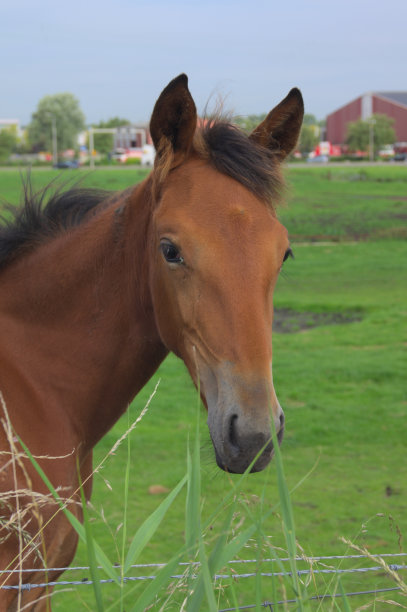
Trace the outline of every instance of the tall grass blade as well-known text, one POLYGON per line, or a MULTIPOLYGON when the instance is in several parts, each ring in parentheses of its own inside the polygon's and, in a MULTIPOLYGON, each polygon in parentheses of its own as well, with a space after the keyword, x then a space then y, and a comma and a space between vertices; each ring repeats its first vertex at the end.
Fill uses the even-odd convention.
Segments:
MULTIPOLYGON (((124 503, 122 535, 121 567, 121 582, 122 584, 120 602, 120 612, 123 612, 123 607, 124 603, 123 599, 124 595, 124 570, 125 550, 127 539, 127 521, 128 497, 130 476, 131 454, 131 447, 130 434, 127 437, 127 457, 124 482, 124 503)), ((128 410, 127 413, 127 432, 130 428, 130 415, 128 410)))
MULTIPOLYGON (((84 527, 80 521, 66 507, 66 501, 58 495, 58 493, 38 463, 22 440, 17 436, 18 440, 30 461, 56 501, 62 511, 71 525, 75 530, 79 537, 86 545, 87 539, 84 527)), ((98 544, 94 541, 94 550, 98 564, 102 567, 105 572, 116 584, 120 585, 120 580, 112 564, 98 544)))
POLYGON ((256 609, 260 610, 261 604, 261 598, 262 594, 261 589, 262 581, 261 570, 261 566, 262 558, 261 560, 262 553, 261 555, 262 547, 262 540, 261 533, 259 530, 257 540, 257 560, 256 564, 255 587, 255 595, 256 609))
POLYGON ((283 523, 283 527, 287 549, 290 560, 290 565, 292 576, 292 587, 295 595, 298 601, 298 608, 300 611, 304 610, 304 596, 302 586, 298 577, 296 560, 297 554, 297 547, 296 543, 294 519, 290 496, 285 477, 282 457, 277 438, 276 432, 274 427, 272 427, 272 437, 274 448, 274 458, 277 475, 277 480, 283 523))
POLYGON ((150 516, 145 520, 134 536, 130 545, 123 567, 123 572, 126 573, 155 533, 162 521, 168 509, 176 497, 187 481, 187 473, 177 485, 150 516))
MULTIPOLYGON (((187 453, 188 481, 185 511, 185 538, 188 560, 192 562, 196 559, 197 554, 199 553, 201 564, 200 576, 204 570, 206 559, 204 552, 203 538, 201 528, 201 477, 200 454, 200 424, 199 420, 200 410, 200 397, 199 393, 200 383, 199 374, 198 376, 198 385, 195 434, 192 458, 189 449, 189 444, 187 453)), ((191 593, 195 585, 195 580, 192 575, 195 570, 196 566, 191 565, 187 573, 187 593, 191 593)), ((188 610, 190 609, 188 599, 188 610)))
MULTIPOLYGON (((253 535, 257 529, 257 525, 250 525, 248 528, 238 534, 232 541, 227 544, 224 543, 215 548, 216 552, 214 550, 212 553, 209 560, 208 567, 209 572, 212 577, 216 574, 232 559, 236 556, 241 549, 253 535)), ((188 609, 195 610, 200 610, 205 593, 204 587, 205 587, 202 574, 200 574, 196 581, 188 609)))
POLYGON ((338 579, 338 585, 339 589, 338 589, 342 596, 343 608, 344 612, 352 612, 348 599, 341 580, 339 576, 338 579))
MULTIPOLYGON (((154 599, 157 599, 159 592, 168 585, 172 577, 177 571, 178 565, 185 551, 184 547, 182 547, 178 554, 163 567, 157 574, 156 578, 152 580, 150 584, 145 589, 134 605, 135 606, 129 608, 129 612, 144 612, 152 603, 154 599)), ((107 612, 116 610, 116 606, 112 606, 107 612)))
POLYGON ((192 459, 189 450, 187 454, 187 491, 185 511, 185 538, 188 556, 194 555, 194 549, 201 533, 200 507, 201 493, 199 445, 198 432, 194 444, 193 455, 192 459))
POLYGON ((101 585, 99 580, 98 569, 94 544, 96 544, 94 540, 87 507, 87 503, 80 476, 80 472, 79 465, 77 465, 78 477, 80 485, 80 490, 83 513, 84 526, 86 538, 86 545, 90 570, 92 581, 92 585, 95 597, 95 600, 98 612, 103 612, 104 608, 101 590, 101 585))
MULTIPOLYGON (((212 612, 216 612, 217 606, 212 579, 211 573, 209 567, 208 560, 206 556, 204 544, 203 537, 201 536, 199 544, 199 556, 201 564, 201 574, 204 586, 208 608, 212 612)), ((192 612, 198 612, 202 609, 200 603, 198 607, 194 607, 193 605, 188 605, 188 609, 192 612)))

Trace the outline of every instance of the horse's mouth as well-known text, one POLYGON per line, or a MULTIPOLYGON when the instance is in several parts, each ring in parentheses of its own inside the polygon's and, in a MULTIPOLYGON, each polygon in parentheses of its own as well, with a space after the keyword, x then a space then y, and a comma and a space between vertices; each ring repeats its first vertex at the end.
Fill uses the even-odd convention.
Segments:
MULTIPOLYGON (((258 453, 247 456, 237 450, 236 455, 230 460, 223 460, 214 443, 215 457, 217 465, 220 469, 226 472, 236 474, 241 474, 245 472, 253 462, 253 464, 250 469, 249 473, 256 473, 261 471, 266 468, 272 459, 275 451, 271 437, 265 447, 256 459, 258 453)), ((281 445, 284 435, 284 420, 282 420, 280 429, 277 433, 277 437, 278 445, 281 445)))
MULTIPOLYGON (((234 474, 241 474, 245 472, 249 467, 252 462, 245 458, 242 458, 239 462, 235 461, 228 465, 224 463, 215 449, 216 462, 219 468, 226 472, 234 474)), ((250 469, 249 473, 254 473, 262 471, 270 462, 274 453, 274 449, 268 450, 266 449, 257 459, 250 469)))

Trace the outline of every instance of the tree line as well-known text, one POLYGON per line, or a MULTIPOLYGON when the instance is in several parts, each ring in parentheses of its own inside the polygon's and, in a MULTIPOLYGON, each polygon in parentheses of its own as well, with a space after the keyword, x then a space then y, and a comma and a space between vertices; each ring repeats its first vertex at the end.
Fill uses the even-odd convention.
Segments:
MULTIPOLYGON (((11 153, 37 153, 41 151, 53 151, 53 137, 56 141, 57 149, 60 153, 72 148, 75 152, 78 148, 78 135, 86 129, 85 116, 80 107, 78 99, 72 94, 67 92, 43 97, 39 102, 36 110, 32 115, 31 120, 26 128, 22 139, 18 138, 16 126, 5 128, 0 131, 0 162, 7 160, 11 153)), ((95 134, 94 139, 95 148, 100 152, 106 154, 113 149, 113 139, 111 134, 95 134)), ((106 121, 102 121, 92 126, 99 128, 113 128, 130 124, 129 120, 118 117, 114 117, 106 121)))
MULTIPOLYGON (((20 153, 50 151, 54 148, 52 140, 55 137, 58 151, 78 148, 77 139, 79 133, 85 129, 85 117, 75 96, 69 92, 44 97, 40 100, 22 139, 18 138, 16 127, 5 128, 0 131, 0 162, 6 161, 13 152, 20 153)), ((357 120, 348 124, 346 143, 350 151, 367 151, 373 142, 375 154, 385 145, 395 143, 394 120, 384 115, 374 115, 368 120, 357 120)), ((319 122, 313 114, 305 114, 298 146, 299 152, 304 156, 312 151, 321 139, 321 131, 325 124, 324 120, 319 122)), ((266 114, 261 114, 234 118, 235 123, 245 131, 249 133, 265 118, 266 114)), ((105 155, 113 148, 112 134, 95 134, 94 139, 95 149, 105 155)), ((114 117, 108 120, 92 125, 96 128, 113 128, 130 124, 129 120, 118 117, 114 117)))
MULTIPOLYGON (((384 145, 394 144, 395 140, 394 119, 382 114, 374 114, 371 118, 364 120, 360 119, 347 124, 347 132, 345 144, 349 152, 368 152, 370 144, 373 144, 375 156, 382 149, 384 145)), ((325 125, 325 120, 318 121, 314 115, 305 113, 304 117, 303 124, 297 148, 301 155, 305 156, 314 150, 322 138, 321 134, 325 125)), ((236 118, 236 122, 241 128, 249 133, 266 117, 266 114, 260 114, 236 118)))

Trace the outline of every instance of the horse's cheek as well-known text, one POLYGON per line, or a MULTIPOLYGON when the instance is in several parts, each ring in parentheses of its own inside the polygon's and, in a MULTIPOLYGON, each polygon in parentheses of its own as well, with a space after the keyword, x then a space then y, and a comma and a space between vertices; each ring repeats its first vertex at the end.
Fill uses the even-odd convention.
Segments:
POLYGON ((193 307, 193 299, 188 290, 188 282, 182 274, 178 274, 177 271, 169 270, 156 277, 153 287, 153 302, 157 327, 162 341, 166 347, 180 357, 183 352, 183 345, 184 337, 183 330, 190 324, 193 307))

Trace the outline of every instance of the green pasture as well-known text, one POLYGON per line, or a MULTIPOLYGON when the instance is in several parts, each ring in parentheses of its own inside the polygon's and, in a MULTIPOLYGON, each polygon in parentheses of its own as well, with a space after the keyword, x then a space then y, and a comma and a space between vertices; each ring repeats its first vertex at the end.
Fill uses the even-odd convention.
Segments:
MULTIPOLYGON (((407 524, 407 332, 407 168, 346 166, 339 168, 288 168, 288 204, 280 209, 279 216, 290 232, 295 259, 286 261, 275 294, 275 311, 288 313, 289 333, 273 333, 273 373, 276 390, 287 419, 282 451, 286 480, 291 496, 299 553, 307 556, 355 554, 342 537, 374 554, 406 552, 407 524), (326 312, 341 324, 327 324, 326 312)), ((126 414, 94 450, 97 465, 140 413, 158 381, 159 385, 147 412, 131 434, 130 488, 126 523, 129 538, 185 474, 187 446, 193 444, 198 398, 183 364, 171 354, 135 400, 126 414)), ((239 494, 230 532, 235 533, 253 520, 260 526, 246 548, 240 550, 240 559, 286 557, 275 462, 263 472, 247 477, 239 494), (263 523, 261 519, 270 509, 274 510, 263 523)), ((92 524, 97 540, 113 562, 119 562, 124 511, 124 478, 127 460, 127 441, 106 462, 95 478, 92 502, 92 524)), ((222 580, 218 595, 218 609, 247 605, 266 600, 293 598, 293 590, 280 578, 222 580)), ((240 478, 217 470, 203 411, 200 407, 202 500, 202 519, 208 518, 240 478)), ((185 494, 181 492, 139 562, 167 562, 185 539, 185 494)), ((70 171, 61 178, 81 178, 85 186, 122 189, 143 178, 143 169, 107 170, 70 171)), ((311 601, 309 610, 355 610, 364 605, 375 611, 394 609, 385 599, 407 606, 407 598, 396 592, 349 599, 349 609, 342 600, 311 601)), ((60 587, 54 597, 55 610, 95 610, 90 586, 73 588, 60 587)), ((340 582, 345 592, 395 586, 384 571, 365 574, 344 574, 340 582)), ((17 171, 0 170, 0 195, 17 204, 22 179, 17 171)), ((339 590, 336 578, 329 574, 314 577, 308 586, 309 595, 339 590)), ((206 530, 205 539, 208 551, 216 538, 226 507, 206 530)), ((32 170, 32 182, 38 189, 55 177, 55 171, 32 170)), ((346 568, 367 567, 367 560, 325 562, 330 566, 346 568)), ((146 585, 130 583, 126 607, 146 585)), ((81 545, 73 565, 88 565, 85 547, 81 545)), ((102 589, 108 603, 115 604, 115 589, 107 584, 102 589)), ((63 580, 91 577, 85 572, 64 573, 63 580)), ((164 609, 181 610, 182 594, 164 609)), ((256 571, 253 565, 233 566, 236 573, 256 571)), ((294 605, 273 607, 273 610, 296 610, 294 605)), ((154 573, 158 570, 144 568, 138 574, 154 573)))
POLYGON ((282 212, 281 218, 289 229, 292 239, 299 240, 321 241, 378 240, 385 238, 407 238, 407 167, 384 166, 374 167, 361 167, 356 164, 351 166, 301 169, 293 167, 288 174, 291 191, 289 199, 293 204, 282 212))

